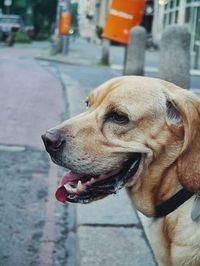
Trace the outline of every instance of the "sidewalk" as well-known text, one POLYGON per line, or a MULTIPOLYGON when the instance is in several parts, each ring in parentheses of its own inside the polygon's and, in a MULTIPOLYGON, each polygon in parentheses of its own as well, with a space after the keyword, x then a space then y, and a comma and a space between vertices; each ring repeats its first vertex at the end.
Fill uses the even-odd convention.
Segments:
MULTIPOLYGON (((76 221, 77 253, 79 264, 81 266, 137 266, 155 266, 156 264, 150 247, 137 212, 133 208, 125 190, 121 190, 115 195, 110 196, 102 200, 86 205, 79 204, 75 205, 69 204, 69 208, 74 209, 70 212, 76 212, 76 221)), ((69 110, 70 116, 76 115, 85 109, 84 100, 90 89, 98 82, 95 80, 95 73, 99 73, 101 77, 105 77, 105 71, 108 76, 108 69, 104 68, 97 68, 94 73, 94 67, 91 72, 90 81, 90 87, 86 88, 85 83, 73 78, 66 74, 70 66, 61 66, 59 69, 66 92, 69 105, 69 110)), ((71 71, 75 72, 78 67, 74 67, 71 71)), ((85 72, 88 72, 89 67, 85 67, 85 72)), ((80 71, 79 75, 85 74, 80 71)))
MULTIPOLYGON (((124 190, 122 190, 115 196, 110 196, 105 199, 86 205, 68 205, 72 213, 76 212, 76 229, 77 252, 76 256, 80 266, 98 266, 102 265, 107 266, 151 266, 156 265, 148 240, 148 219, 134 209, 131 204, 124 190)), ((101 46, 81 39, 78 39, 70 44, 69 54, 64 56, 59 54, 55 56, 50 56, 50 48, 43 50, 35 58, 49 61, 55 63, 63 63, 63 65, 57 64, 66 93, 69 106, 70 116, 74 116, 84 110, 83 100, 91 89, 95 87, 105 80, 122 74, 125 47, 119 46, 111 46, 110 51, 110 67, 103 67, 99 64, 101 55, 101 46)), ((159 63, 159 56, 158 52, 151 52, 147 51, 146 55, 145 74, 153 77, 157 77, 157 67, 159 63)), ((198 94, 200 79, 198 76, 192 76, 192 86, 198 94)))
MULTIPOLYGON (((69 51, 70 52, 66 55, 59 54, 55 55, 51 55, 51 44, 49 43, 49 49, 44 48, 40 53, 36 55, 36 59, 45 60, 54 62, 63 63, 74 65, 90 66, 93 65, 100 66, 101 54, 102 47, 92 42, 89 42, 83 39, 79 38, 74 41, 75 42, 71 41, 69 51)), ((123 71, 123 66, 124 61, 125 47, 123 46, 115 46, 111 45, 110 48, 110 67, 113 69, 123 71)), ((146 55, 146 59, 147 63, 146 71, 151 71, 156 72, 158 63, 158 51, 151 52, 147 51, 146 55)))

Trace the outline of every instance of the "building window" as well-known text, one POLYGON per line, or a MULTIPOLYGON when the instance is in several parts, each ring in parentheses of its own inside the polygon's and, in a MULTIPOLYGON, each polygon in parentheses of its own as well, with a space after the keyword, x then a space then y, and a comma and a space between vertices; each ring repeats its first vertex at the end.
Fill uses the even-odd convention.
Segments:
POLYGON ((178 10, 176 10, 175 13, 175 24, 179 23, 178 22, 178 10))
POLYGON ((164 16, 164 27, 168 26, 169 25, 178 23, 178 14, 179 4, 179 0, 171 0, 165 5, 164 16))
POLYGON ((188 24, 189 24, 191 16, 191 8, 189 7, 186 8, 185 19, 185 23, 188 24))

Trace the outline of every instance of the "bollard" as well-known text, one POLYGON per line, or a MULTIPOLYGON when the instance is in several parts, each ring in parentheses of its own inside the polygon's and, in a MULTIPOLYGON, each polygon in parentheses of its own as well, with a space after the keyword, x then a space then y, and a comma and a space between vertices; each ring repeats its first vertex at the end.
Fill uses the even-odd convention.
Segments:
POLYGON ((164 32, 161 40, 160 49, 160 55, 159 76, 160 78, 176 84, 177 85, 185 89, 189 89, 190 87, 190 34, 185 26, 175 25, 166 28, 164 32))
POLYGON ((139 26, 137 26, 131 29, 131 30, 129 42, 126 52, 124 66, 124 75, 138 75, 143 76, 144 74, 144 63, 145 59, 146 41, 146 31, 143 27, 139 26))

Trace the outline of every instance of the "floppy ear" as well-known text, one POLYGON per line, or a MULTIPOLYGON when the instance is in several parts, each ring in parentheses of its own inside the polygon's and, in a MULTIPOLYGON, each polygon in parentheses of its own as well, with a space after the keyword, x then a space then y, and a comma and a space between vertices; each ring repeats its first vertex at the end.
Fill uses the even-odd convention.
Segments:
POLYGON ((180 155, 177 160, 178 176, 179 181, 182 186, 188 190, 195 192, 200 191, 200 99, 190 92, 186 90, 182 89, 178 87, 173 84, 163 81, 162 83, 164 84, 166 89, 165 92, 170 102, 179 114, 182 120, 181 123, 183 127, 184 136, 184 140, 182 150, 180 155))

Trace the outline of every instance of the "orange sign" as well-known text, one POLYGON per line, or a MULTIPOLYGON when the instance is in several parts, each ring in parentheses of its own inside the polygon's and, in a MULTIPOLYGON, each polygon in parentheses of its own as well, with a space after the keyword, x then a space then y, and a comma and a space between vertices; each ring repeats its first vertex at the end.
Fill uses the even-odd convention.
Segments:
POLYGON ((62 12, 59 19, 59 34, 61 35, 65 35, 69 34, 70 27, 71 23, 71 14, 69 12, 65 11, 66 12, 62 12))
POLYGON ((132 27, 138 25, 141 21, 143 16, 145 5, 145 0, 113 0, 110 8, 108 14, 102 37, 111 40, 124 44, 128 44, 129 38, 129 34, 132 27))

